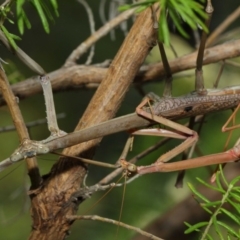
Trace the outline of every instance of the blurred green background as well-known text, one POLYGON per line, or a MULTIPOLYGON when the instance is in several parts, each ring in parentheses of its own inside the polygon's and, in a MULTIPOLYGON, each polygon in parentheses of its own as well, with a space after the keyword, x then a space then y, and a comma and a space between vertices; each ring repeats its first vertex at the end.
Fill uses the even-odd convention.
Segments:
MULTIPOLYGON (((88 19, 85 9, 76 1, 58 1, 60 17, 55 19, 55 24, 52 24, 50 34, 45 33, 35 11, 29 6, 27 11, 33 26, 31 30, 27 30, 18 45, 48 72, 58 69, 63 65, 66 59, 75 48, 90 35, 88 19)), ((153 219, 164 213, 187 196, 190 192, 186 185, 187 180, 196 183, 195 177, 200 176, 205 179, 209 177, 208 171, 203 168, 186 172, 184 189, 176 189, 174 185, 177 174, 175 173, 146 175, 127 185, 123 211, 121 221, 142 228, 153 219)), ((31 222, 29 210, 29 200, 26 194, 29 186, 29 182, 24 163, 22 161, 16 170, 16 165, 0 173, 0 229, 1 239, 11 240, 28 238, 31 228, 31 222)), ((67 132, 71 132, 86 108, 95 90, 91 89, 75 89, 77 90, 58 93, 54 95, 57 113, 65 112, 66 118, 59 120, 59 127, 67 132)), ((204 155, 222 151, 227 135, 220 132, 221 128, 230 114, 230 110, 208 115, 198 145, 204 155)), ((94 214, 118 220, 123 190, 122 188, 116 188, 92 210, 86 213, 87 209, 100 198, 103 193, 97 193, 92 198, 80 205, 79 214, 94 214)), ((116 232, 116 226, 104 223, 91 221, 77 221, 73 226, 69 239, 113 239, 116 232)), ((124 132, 104 138, 97 150, 95 159, 113 163, 118 159, 128 135, 124 132)), ((115 30, 116 40, 112 41, 109 34, 100 40, 96 45, 93 63, 100 63, 107 59, 113 59, 124 38, 124 34, 119 28, 115 30)), ((42 94, 20 101, 20 107, 26 122, 45 118, 45 106, 42 94)), ((213 4, 215 9, 211 26, 212 30, 220 23, 239 5, 236 0, 222 1, 214 0, 213 4)), ((178 74, 175 79, 173 87, 175 97, 193 90, 194 84, 193 70, 186 73, 178 74)), ((1 159, 6 159, 19 144, 16 132, 1 133, 0 142, 1 159)), ((13 73, 17 76, 27 78, 34 75, 16 58, 0 44, 0 57, 16 67, 13 73)), ((142 98, 133 86, 128 93, 117 115, 119 116, 133 112, 142 98)), ((221 87, 238 84, 240 72, 238 68, 226 65, 220 83, 221 87)), ((136 137, 132 151, 129 155, 129 159, 134 156, 142 150, 158 141, 158 138, 142 137, 136 137)), ((211 87, 218 73, 221 63, 204 66, 204 76, 207 87, 211 87)), ((93 166, 89 166, 90 171, 87 181, 88 186, 94 184, 107 174, 110 170, 93 166)), ((180 56, 192 51, 193 47, 189 45, 187 41, 172 35, 172 44, 180 56)), ((57 157, 50 155, 38 157, 41 174, 47 174, 57 157)), ((33 139, 40 140, 45 138, 49 135, 46 124, 31 128, 30 132, 33 139)), ((151 154, 142 161, 141 165, 149 164, 156 160, 160 154, 174 147, 178 142, 172 141, 168 146, 151 154)), ((99 16, 99 1, 89 0, 89 4, 94 13, 96 30, 102 26, 99 16)), ((163 83, 150 83, 142 87, 146 93, 153 91, 161 96, 163 89, 163 83)), ((7 107, 2 107, 0 111, 1 116, 0 121, 2 126, 13 125, 7 107)), ((120 228, 118 239, 131 239, 134 233, 128 230, 120 228)), ((146 60, 150 62, 160 60, 158 51, 154 50, 146 60)), ((17 27, 9 24, 9 31, 18 34, 17 27)), ((240 24, 239 19, 228 29, 233 29, 240 24)), ((78 63, 85 64, 87 54, 78 63)), ((231 144, 236 140, 237 134, 235 131, 231 144)), ((109 8, 109 0, 105 10, 107 15, 109 8)))

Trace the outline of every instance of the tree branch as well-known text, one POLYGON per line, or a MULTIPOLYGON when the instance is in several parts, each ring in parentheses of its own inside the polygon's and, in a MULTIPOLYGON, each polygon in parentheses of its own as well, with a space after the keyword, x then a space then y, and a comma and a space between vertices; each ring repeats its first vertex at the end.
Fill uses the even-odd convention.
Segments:
MULTIPOLYGON (((4 72, 0 67, 0 88, 3 96, 8 106, 10 112, 19 137, 21 144, 25 139, 29 139, 29 135, 22 115, 17 102, 18 101, 16 97, 14 95, 11 89, 10 85, 4 72)), ((34 158, 27 158, 26 160, 28 171, 33 189, 38 188, 41 182, 41 179, 36 159, 34 158)))
MULTIPOLYGON (((52 87, 55 92, 58 91, 67 90, 84 87, 85 88, 95 88, 99 86, 99 85, 106 76, 108 69, 92 66, 76 65, 71 67, 61 68, 48 74, 51 81, 52 87)), ((205 65, 217 62, 221 60, 232 58, 240 56, 240 49, 239 51, 240 40, 234 40, 229 42, 212 47, 205 50, 205 52, 203 64, 205 65)), ((12 89, 15 95, 22 99, 36 94, 42 92, 41 86, 35 79, 31 78, 13 85, 12 84, 12 89)), ((145 82, 152 81, 158 79, 158 80, 164 77, 164 69, 162 63, 158 63, 147 66, 142 67, 135 77, 135 82, 145 82)), ((192 69, 196 67, 196 61, 195 61, 197 53, 196 52, 189 54, 170 61, 169 62, 172 73, 177 73, 185 70, 192 69)), ((0 106, 5 105, 4 100, 0 98, 0 106)))

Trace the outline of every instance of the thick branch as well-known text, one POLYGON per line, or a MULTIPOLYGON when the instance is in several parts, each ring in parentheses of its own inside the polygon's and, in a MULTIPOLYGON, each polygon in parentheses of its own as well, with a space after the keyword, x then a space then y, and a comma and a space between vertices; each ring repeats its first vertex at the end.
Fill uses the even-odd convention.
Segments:
MULTIPOLYGON (((76 65, 71 67, 61 68, 48 74, 51 80, 52 86, 54 91, 59 91, 72 89, 84 87, 93 88, 97 87, 106 76, 108 69, 91 66, 76 65)), ((232 58, 240 56, 240 51, 239 47, 240 43, 240 40, 234 40, 205 50, 205 52, 203 64, 205 65, 217 62, 221 60, 232 58)), ((40 84, 35 79, 31 78, 13 85, 12 84, 12 89, 15 95, 22 99, 36 94, 42 91, 40 84)), ((152 64, 152 65, 143 67, 137 74, 135 78, 135 82, 150 81, 162 78, 164 75, 164 71, 162 63, 152 64)), ((196 67, 195 61, 197 53, 195 52, 190 54, 189 54, 173 60, 169 62, 172 73, 177 73, 185 70, 192 69, 196 67)), ((5 105, 3 99, 0 99, 0 105, 5 105)))

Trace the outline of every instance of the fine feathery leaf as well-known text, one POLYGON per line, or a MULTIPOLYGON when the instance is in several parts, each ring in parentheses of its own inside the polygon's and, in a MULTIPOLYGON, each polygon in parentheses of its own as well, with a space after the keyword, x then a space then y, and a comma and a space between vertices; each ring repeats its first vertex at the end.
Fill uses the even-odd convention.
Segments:
POLYGON ((188 186, 194 194, 196 196, 205 202, 207 203, 211 202, 209 200, 197 191, 191 183, 188 183, 188 186))
POLYGON ((234 186, 233 191, 239 194, 240 196, 240 186, 234 186))
POLYGON ((54 18, 51 13, 51 12, 46 4, 42 1, 41 3, 42 5, 43 10, 45 13, 47 17, 50 21, 55 22, 54 18))
POLYGON ((8 40, 10 44, 13 48, 14 49, 16 50, 18 47, 14 40, 14 39, 18 40, 22 39, 17 36, 8 32, 8 31, 3 25, 1 26, 0 27, 1 29, 8 40))
POLYGON ((218 225, 219 225, 225 228, 228 232, 230 234, 233 236, 238 238, 239 239, 240 238, 240 234, 228 225, 220 221, 217 221, 218 225))
POLYGON ((174 24, 179 32, 180 32, 180 34, 186 38, 190 37, 189 36, 179 22, 180 21, 180 17, 179 16, 175 11, 169 10, 169 14, 172 19, 174 24))
MULTIPOLYGON (((225 192, 225 191, 222 186, 222 182, 220 178, 221 177, 222 179, 222 176, 219 171, 216 173, 216 183, 218 188, 225 192)), ((227 187, 228 187, 228 183, 224 181, 227 187)))
POLYGON ((220 164, 219 167, 221 177, 226 186, 228 187, 229 184, 224 175, 222 164, 220 164))
POLYGON ((202 203, 201 206, 204 207, 208 207, 206 208, 211 207, 215 207, 219 206, 222 202, 219 200, 220 201, 216 201, 207 203, 202 203))
POLYGON ((160 15, 159 21, 160 27, 161 25, 159 32, 159 37, 160 41, 165 43, 168 47, 170 43, 170 39, 169 32, 166 19, 166 13, 163 11, 160 15))
POLYGON ((215 240, 210 236, 212 235, 207 234, 206 238, 207 236, 206 240, 215 240))
POLYGON ((238 182, 240 181, 240 176, 239 176, 235 178, 230 182, 230 185, 234 185, 233 186, 238 182))
POLYGON ((25 24, 28 29, 32 28, 31 27, 31 24, 25 13, 25 11, 22 11, 23 19, 25 24))
POLYGON ((16 1, 16 6, 17 22, 19 31, 21 35, 24 33, 24 26, 23 11, 23 5, 25 1, 26 0, 20 0, 16 1))
POLYGON ((212 218, 213 221, 213 225, 217 234, 218 234, 220 240, 224 240, 224 238, 221 232, 217 221, 216 216, 212 218))
POLYGON ((221 212, 223 212, 225 214, 240 226, 240 218, 239 217, 235 217, 237 216, 233 214, 227 210, 223 208, 221 208, 221 212))
POLYGON ((240 216, 240 204, 238 203, 233 202, 233 201, 228 198, 227 197, 227 201, 238 213, 240 216))
POLYGON ((197 180, 198 181, 202 184, 209 188, 213 190, 218 191, 222 193, 225 193, 225 191, 220 185, 220 189, 219 187, 216 187, 205 182, 201 179, 200 178, 196 178, 197 180))
POLYGON ((41 3, 43 1, 35 0, 30 1, 32 2, 32 3, 35 7, 38 13, 43 25, 44 29, 46 32, 47 33, 51 32, 50 31, 48 21, 43 9, 41 3))
POLYGON ((139 2, 131 4, 125 4, 121 6, 118 7, 119 12, 120 11, 124 11, 128 10, 132 8, 139 7, 143 7, 144 5, 144 9, 143 10, 150 6, 158 1, 159 0, 147 0, 145 1, 139 2))
POLYGON ((236 199, 234 200, 238 202, 239 205, 240 201, 240 196, 238 192, 237 194, 232 191, 228 194, 230 195, 232 199, 236 199))
POLYGON ((183 223, 188 226, 188 229, 183 232, 186 234, 188 234, 194 231, 199 231, 199 228, 201 228, 208 225, 208 222, 201 222, 194 225, 191 225, 185 222, 183 223))
MULTIPOLYGON (((200 26, 205 32, 209 32, 207 28, 202 20, 207 18, 207 15, 204 10, 203 6, 199 3, 195 1, 191 0, 146 0, 147 1, 142 1, 129 5, 131 4, 124 5, 118 8, 121 11, 126 10, 134 7, 138 7, 137 12, 139 12, 145 9, 155 3, 159 2, 160 9, 159 28, 159 38, 164 44, 169 45, 170 43, 170 35, 168 27, 167 18, 171 18, 173 22, 180 34, 186 38, 190 37, 189 36, 181 25, 185 21, 191 28, 195 30, 200 26)), ((199 2, 205 2, 204 0, 199 2)))
POLYGON ((57 17, 59 16, 58 9, 58 5, 56 0, 50 0, 50 2, 53 8, 54 12, 57 17))
POLYGON ((202 206, 204 204, 200 204, 202 208, 208 213, 211 215, 214 213, 211 211, 211 210, 204 206, 202 206))

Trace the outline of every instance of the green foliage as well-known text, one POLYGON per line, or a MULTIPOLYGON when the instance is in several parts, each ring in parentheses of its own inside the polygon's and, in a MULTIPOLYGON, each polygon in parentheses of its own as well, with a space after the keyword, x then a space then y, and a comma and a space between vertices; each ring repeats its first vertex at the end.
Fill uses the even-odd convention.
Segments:
POLYGON ((30 2, 39 16, 42 23, 44 29, 46 33, 50 33, 49 25, 49 21, 54 22, 54 18, 52 14, 52 10, 54 12, 55 16, 58 16, 58 7, 57 0, 18 0, 16 1, 12 0, 5 3, 7 4, 2 4, 0 8, 0 28, 3 32, 8 40, 11 46, 15 49, 17 49, 17 45, 15 41, 16 40, 20 40, 21 38, 13 34, 9 33, 9 32, 4 25, 5 21, 6 20, 12 24, 14 24, 14 21, 10 19, 9 15, 12 14, 11 9, 14 4, 12 3, 16 3, 16 19, 19 31, 22 36, 24 33, 25 28, 29 29, 31 28, 31 24, 24 7, 30 2))
MULTIPOLYGON (((45 31, 48 33, 50 32, 49 27, 48 19, 49 20, 53 22, 54 22, 54 19, 46 3, 45 4, 43 0, 40 1, 38 0, 31 0, 31 2, 35 8, 38 13, 39 16, 43 25, 45 31)), ((57 7, 57 2, 55 0, 51 0, 50 3, 52 4, 53 8, 56 7, 57 7)), ((54 9, 56 15, 58 16, 57 8, 54 9)))
MULTIPOLYGON (((207 18, 207 16, 202 5, 194 0, 147 0, 145 1, 141 1, 137 3, 124 5, 119 8, 121 11, 129 9, 134 7, 138 7, 136 12, 139 12, 145 9, 155 3, 159 2, 160 9, 159 28, 159 39, 168 46, 170 43, 170 38, 168 24, 167 19, 170 18, 179 32, 185 37, 188 38, 188 35, 182 26, 182 22, 187 23, 192 29, 196 30, 199 25, 204 31, 209 32, 202 20, 207 18)), ((206 2, 203 0, 201 0, 201 2, 206 2)))
POLYGON ((200 229, 204 227, 205 229, 202 235, 201 240, 214 239, 209 232, 210 228, 213 227, 217 234, 220 240, 224 240, 223 231, 227 231, 227 239, 240 239, 240 233, 227 224, 223 222, 218 219, 220 215, 228 218, 230 224, 231 222, 235 224, 240 227, 240 188, 239 184, 240 180, 240 176, 233 179, 230 183, 226 180, 223 172, 221 166, 219 171, 216 175, 216 186, 212 186, 209 184, 198 178, 197 179, 200 183, 213 190, 220 192, 222 196, 221 200, 213 202, 209 200, 201 194, 190 184, 188 184, 196 199, 200 204, 201 207, 211 215, 209 222, 201 222, 194 225, 190 225, 189 223, 185 223, 188 228, 185 232, 186 234, 190 233, 194 231, 200 232, 200 229), (224 207, 227 202, 233 209, 231 212, 224 207))

